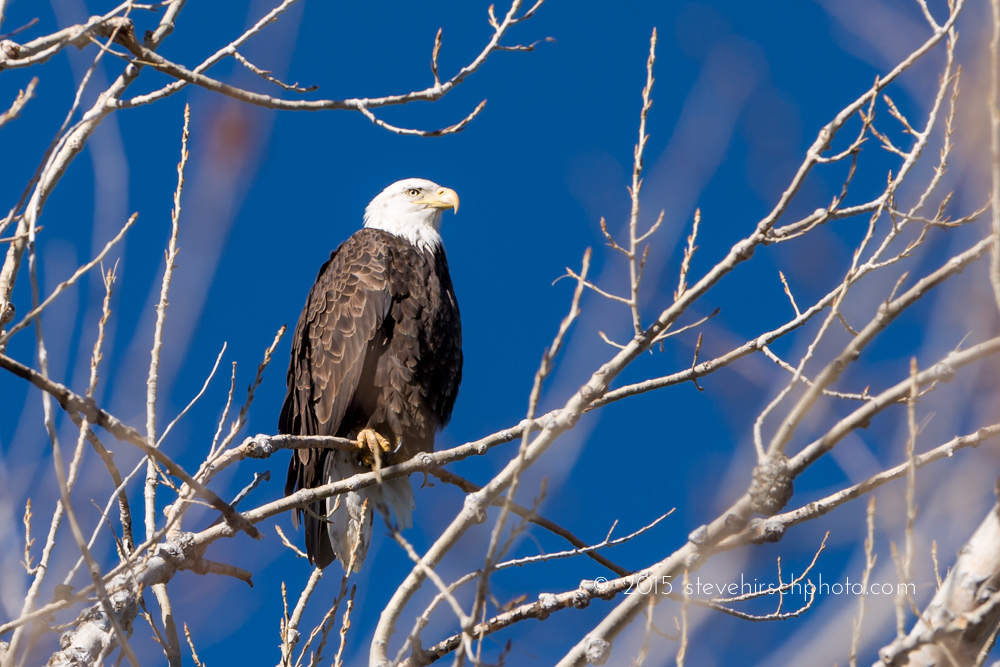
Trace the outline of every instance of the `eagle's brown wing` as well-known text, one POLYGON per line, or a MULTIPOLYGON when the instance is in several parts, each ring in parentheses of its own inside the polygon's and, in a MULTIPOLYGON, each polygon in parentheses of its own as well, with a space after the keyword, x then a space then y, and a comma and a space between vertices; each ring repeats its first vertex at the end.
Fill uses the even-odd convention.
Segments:
MULTIPOLYGON (((387 283, 388 261, 385 246, 376 242, 376 238, 363 229, 343 243, 320 270, 298 322, 292 344, 291 361, 287 377, 287 393, 279 419, 279 432, 301 435, 347 435, 340 432, 344 418, 355 402, 364 398, 356 395, 363 376, 374 373, 375 357, 384 345, 383 326, 392 301, 387 283)), ((292 457, 286 484, 286 494, 323 484, 324 461, 328 450, 298 449, 292 457)), ((304 521, 307 546, 317 546, 318 561, 324 560, 323 551, 329 550, 325 524, 307 514, 304 521)), ((321 514, 321 506, 317 503, 313 510, 321 514)))

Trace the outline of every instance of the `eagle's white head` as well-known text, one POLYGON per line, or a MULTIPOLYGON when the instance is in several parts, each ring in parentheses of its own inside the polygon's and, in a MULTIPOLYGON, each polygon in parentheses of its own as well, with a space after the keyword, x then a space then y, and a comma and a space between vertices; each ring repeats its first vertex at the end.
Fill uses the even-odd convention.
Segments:
POLYGON ((385 231, 404 238, 417 247, 432 251, 441 246, 442 240, 439 232, 443 211, 450 208, 457 213, 460 199, 454 190, 440 186, 428 180, 412 178, 396 182, 386 188, 369 203, 364 213, 364 226, 385 231))

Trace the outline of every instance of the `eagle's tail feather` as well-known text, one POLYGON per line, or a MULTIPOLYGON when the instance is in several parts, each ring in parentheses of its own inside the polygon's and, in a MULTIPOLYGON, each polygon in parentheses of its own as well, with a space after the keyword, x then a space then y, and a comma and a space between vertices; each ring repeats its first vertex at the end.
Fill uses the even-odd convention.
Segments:
MULTIPOLYGON (((395 522, 402 530, 412 526, 412 514, 415 507, 414 495, 409 475, 384 481, 378 484, 327 499, 326 505, 328 537, 334 553, 347 572, 351 556, 360 536, 353 571, 360 571, 370 543, 374 515, 376 511, 391 521, 395 518, 395 522)), ((335 451, 327 459, 325 475, 326 483, 337 481, 370 470, 358 464, 347 452, 335 451)))
POLYGON ((382 483, 368 487, 365 490, 383 515, 388 516, 388 509, 394 517, 396 525, 401 529, 409 529, 412 525, 412 517, 415 506, 414 494, 409 475, 382 481, 382 483))

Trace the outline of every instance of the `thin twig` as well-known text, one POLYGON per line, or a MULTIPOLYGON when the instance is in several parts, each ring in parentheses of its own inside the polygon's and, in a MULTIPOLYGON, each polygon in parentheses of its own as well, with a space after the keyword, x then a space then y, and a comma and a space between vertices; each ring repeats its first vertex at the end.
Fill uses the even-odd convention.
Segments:
POLYGON ((905 544, 902 562, 898 563, 900 583, 900 592, 895 599, 897 637, 901 638, 906 635, 906 589, 912 578, 914 551, 914 529, 917 516, 916 498, 916 462, 915 447, 918 433, 915 412, 919 394, 919 386, 916 380, 919 374, 916 358, 911 358, 910 369, 911 385, 907 407, 907 416, 908 436, 906 444, 906 455, 908 463, 905 498, 906 504, 906 519, 904 533, 905 544))
POLYGON ((990 43, 991 71, 988 101, 988 109, 990 122, 991 170, 992 189, 991 193, 992 225, 994 237, 990 267, 990 280, 996 304, 1000 309, 1000 80, 1000 18, 1000 0, 991 0, 992 18, 992 38, 990 43))
POLYGON ((194 662, 196 667, 203 667, 203 666, 196 652, 187 623, 185 622, 183 626, 186 639, 191 650, 193 662, 194 662))
MULTIPOLYGON (((510 508, 513 513, 563 538, 577 549, 584 553, 620 576, 624 576, 629 571, 612 562, 591 548, 582 540, 564 528, 540 516, 535 512, 511 501, 510 508)), ((481 490, 481 487, 452 472, 442 469, 434 469, 429 472, 442 481, 456 486, 466 493, 475 493, 481 490)), ((506 502, 506 498, 498 498, 493 501, 494 506, 501 506, 506 502)), ((661 519, 659 519, 648 527, 651 527, 661 519)))
POLYGON ((303 93, 313 92, 320 87, 316 85, 305 87, 301 87, 297 84, 287 84, 271 76, 271 72, 258 68, 250 62, 237 51, 234 50, 231 55, 239 62, 252 72, 286 90, 294 92, 303 93))
MULTIPOLYGON (((291 666, 291 661, 300 636, 298 629, 302 616, 309 601, 323 575, 322 568, 314 567, 306 584, 303 589, 291 615, 284 618, 282 624, 281 664, 291 666)), ((285 597, 285 590, 284 583, 282 583, 282 596, 285 597)), ((287 610, 287 601, 285 605, 287 610)))
POLYGON ((867 509, 867 536, 864 544, 865 552, 865 567, 862 577, 862 591, 859 597, 859 608, 857 618, 852 620, 852 638, 849 656, 849 667, 857 667, 857 659, 861 644, 862 633, 866 613, 868 605, 867 600, 868 583, 877 561, 877 557, 874 552, 874 522, 876 502, 873 495, 869 501, 867 509))
POLYGON ((227 348, 227 344, 225 341, 210 372, 206 378, 200 390, 167 426, 157 440, 156 447, 159 448, 167 436, 173 428, 187 413, 197 402, 204 394, 215 375, 222 358, 227 348))
POLYGON ((18 323, 5 332, 0 333, 0 346, 4 345, 14 334, 30 325, 60 295, 67 289, 75 284, 79 279, 101 263, 111 249, 121 241, 137 220, 138 214, 134 213, 128 220, 115 237, 109 241, 94 259, 78 268, 68 279, 60 283, 46 299, 36 306, 18 323))
POLYGON ((34 77, 29 82, 26 88, 19 91, 18 95, 8 110, 0 114, 0 127, 12 120, 18 117, 25 105, 34 97, 36 88, 38 83, 38 78, 34 77))
POLYGON ((695 212, 691 233, 688 237, 680 270, 678 287, 674 295, 675 301, 683 295, 687 288, 687 276, 690 268, 690 264, 697 247, 695 244, 701 220, 701 212, 699 207, 695 212))

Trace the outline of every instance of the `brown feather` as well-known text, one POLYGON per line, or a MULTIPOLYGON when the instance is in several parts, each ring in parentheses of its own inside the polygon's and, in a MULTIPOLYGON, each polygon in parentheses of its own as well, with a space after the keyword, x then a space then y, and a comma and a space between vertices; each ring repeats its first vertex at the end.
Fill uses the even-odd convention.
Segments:
MULTIPOLYGON (((462 364, 460 316, 443 248, 432 251, 417 248, 406 240, 377 229, 361 229, 344 242, 323 266, 310 292, 294 333, 287 383, 288 390, 279 421, 279 433, 354 437, 363 428, 372 428, 390 440, 395 448, 388 463, 403 461, 422 451, 432 451, 435 433, 449 422, 461 379, 462 364)), ((332 450, 301 449, 291 458, 285 494, 327 483, 330 469, 325 463, 332 450)), ((304 518, 307 550, 311 560, 324 568, 336 556, 330 541, 329 524, 305 513, 304 518)), ((318 515, 326 514, 321 502, 310 507, 318 515)))

